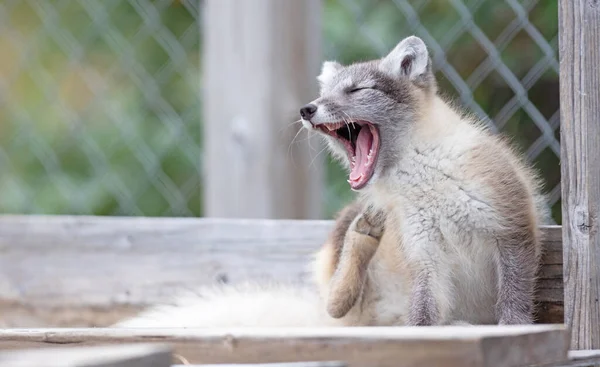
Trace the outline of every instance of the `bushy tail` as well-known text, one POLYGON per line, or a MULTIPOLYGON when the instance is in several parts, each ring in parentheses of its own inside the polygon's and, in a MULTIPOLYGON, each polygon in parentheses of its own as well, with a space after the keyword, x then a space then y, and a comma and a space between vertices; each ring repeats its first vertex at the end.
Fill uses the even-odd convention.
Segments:
POLYGON ((305 286, 278 284, 259 284, 246 283, 238 285, 223 285, 203 288, 193 294, 178 297, 172 304, 156 306, 145 311, 130 319, 119 322, 114 327, 138 328, 155 327, 185 327, 192 328, 225 327, 308 327, 341 326, 338 321, 328 316, 317 292, 305 286))

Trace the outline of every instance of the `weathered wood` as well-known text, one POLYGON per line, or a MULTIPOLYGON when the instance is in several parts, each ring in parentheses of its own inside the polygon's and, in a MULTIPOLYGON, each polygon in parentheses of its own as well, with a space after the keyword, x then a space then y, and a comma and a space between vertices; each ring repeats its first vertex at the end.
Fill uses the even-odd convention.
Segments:
POLYGON ((157 344, 133 344, 131 345, 119 345, 84 347, 79 346, 58 348, 42 348, 6 351, 0 352, 0 365, 4 367, 30 367, 34 366, 53 367, 170 367, 172 362, 171 348, 157 344))
POLYGON ((220 364, 199 364, 173 365, 172 367, 237 367, 347 367, 347 363, 342 362, 338 361, 319 361, 317 362, 298 362, 276 363, 250 363, 228 364, 224 363, 220 364))
POLYGON ((255 363, 338 360, 347 362, 349 366, 397 367, 408 366, 461 366, 520 366, 566 361, 570 338, 563 325, 531 325, 524 326, 433 327, 369 328, 327 328, 221 329, 76 329, 0 330, 0 349, 22 348, 77 344, 152 342, 169 343, 177 353, 191 363, 255 363))
POLYGON ((562 215, 563 228, 565 322, 572 327, 572 349, 600 348, 600 234, 598 223, 600 216, 600 68, 600 2, 596 0, 559 0, 560 83, 562 215))
POLYGON ((156 302, 165 302, 183 289, 191 289, 223 280, 238 282, 247 279, 273 278, 303 282, 307 275, 306 266, 312 254, 325 239, 332 223, 325 221, 227 220, 223 219, 56 216, 1 216, 0 224, 0 326, 10 327, 85 326, 107 326, 138 311, 143 307, 156 302))
POLYGON ((294 140, 302 124, 293 122, 299 120, 299 108, 316 97, 321 47, 320 0, 206 0, 204 4, 204 30, 205 42, 202 53, 204 58, 204 161, 205 165, 204 186, 204 214, 209 217, 276 218, 316 219, 322 217, 324 175, 320 143, 317 139, 306 140, 307 133, 303 132, 294 140))
POLYGON ((568 360, 563 362, 553 363, 535 366, 537 367, 588 367, 600 364, 600 350, 573 350, 568 352, 568 360))
POLYGON ((542 323, 563 323, 563 293, 562 270, 562 238, 560 226, 548 226, 544 228, 544 253, 542 259, 542 265, 538 275, 539 277, 537 287, 537 322, 542 323))
MULTIPOLYGON (((187 290, 221 281, 238 282, 250 279, 276 279, 303 282, 308 280, 307 265, 313 253, 325 240, 334 222, 328 221, 273 220, 241 220, 225 219, 56 216, 0 216, 0 327, 72 327, 107 326, 134 314, 152 303, 168 301, 182 290, 187 290)), ((539 321, 545 323, 562 323, 562 260, 560 226, 544 227, 546 251, 538 288, 539 321)))

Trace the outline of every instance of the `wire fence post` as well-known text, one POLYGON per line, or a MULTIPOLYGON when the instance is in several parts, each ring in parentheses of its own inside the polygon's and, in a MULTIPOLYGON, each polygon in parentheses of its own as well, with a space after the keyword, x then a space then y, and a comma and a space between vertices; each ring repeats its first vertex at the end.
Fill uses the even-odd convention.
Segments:
POLYGON ((323 187, 323 165, 318 156, 317 141, 307 144, 305 131, 298 131, 302 124, 293 122, 299 119, 299 108, 315 97, 321 48, 320 0, 207 0, 205 4, 204 33, 204 119, 205 179, 204 196, 205 217, 289 218, 321 218, 323 187), (297 143, 291 144, 298 132, 297 143))

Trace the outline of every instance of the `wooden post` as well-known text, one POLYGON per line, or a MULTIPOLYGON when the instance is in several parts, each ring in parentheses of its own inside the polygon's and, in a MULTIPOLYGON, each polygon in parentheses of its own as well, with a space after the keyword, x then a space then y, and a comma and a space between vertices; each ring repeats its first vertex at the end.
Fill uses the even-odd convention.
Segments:
POLYGON ((204 11, 204 71, 203 75, 204 143, 204 215, 212 217, 319 219, 322 214, 323 174, 322 153, 315 159, 321 148, 314 136, 309 145, 305 130, 299 133, 295 143, 290 145, 302 124, 293 122, 299 120, 299 108, 317 96, 317 77, 321 59, 320 0, 206 0, 204 11))
POLYGON ((600 7, 600 0, 559 0, 561 137, 562 207, 565 321, 572 329, 572 349, 600 348, 600 235, 598 228, 600 209, 600 7))

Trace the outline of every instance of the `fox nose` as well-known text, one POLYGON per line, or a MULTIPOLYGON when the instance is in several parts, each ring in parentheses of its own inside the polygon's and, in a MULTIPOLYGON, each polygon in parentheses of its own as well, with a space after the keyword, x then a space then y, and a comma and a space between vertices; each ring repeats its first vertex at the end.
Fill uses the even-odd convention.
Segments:
POLYGON ((313 117, 317 110, 317 106, 313 104, 307 104, 300 109, 300 114, 302 118, 306 120, 310 120, 313 117))

